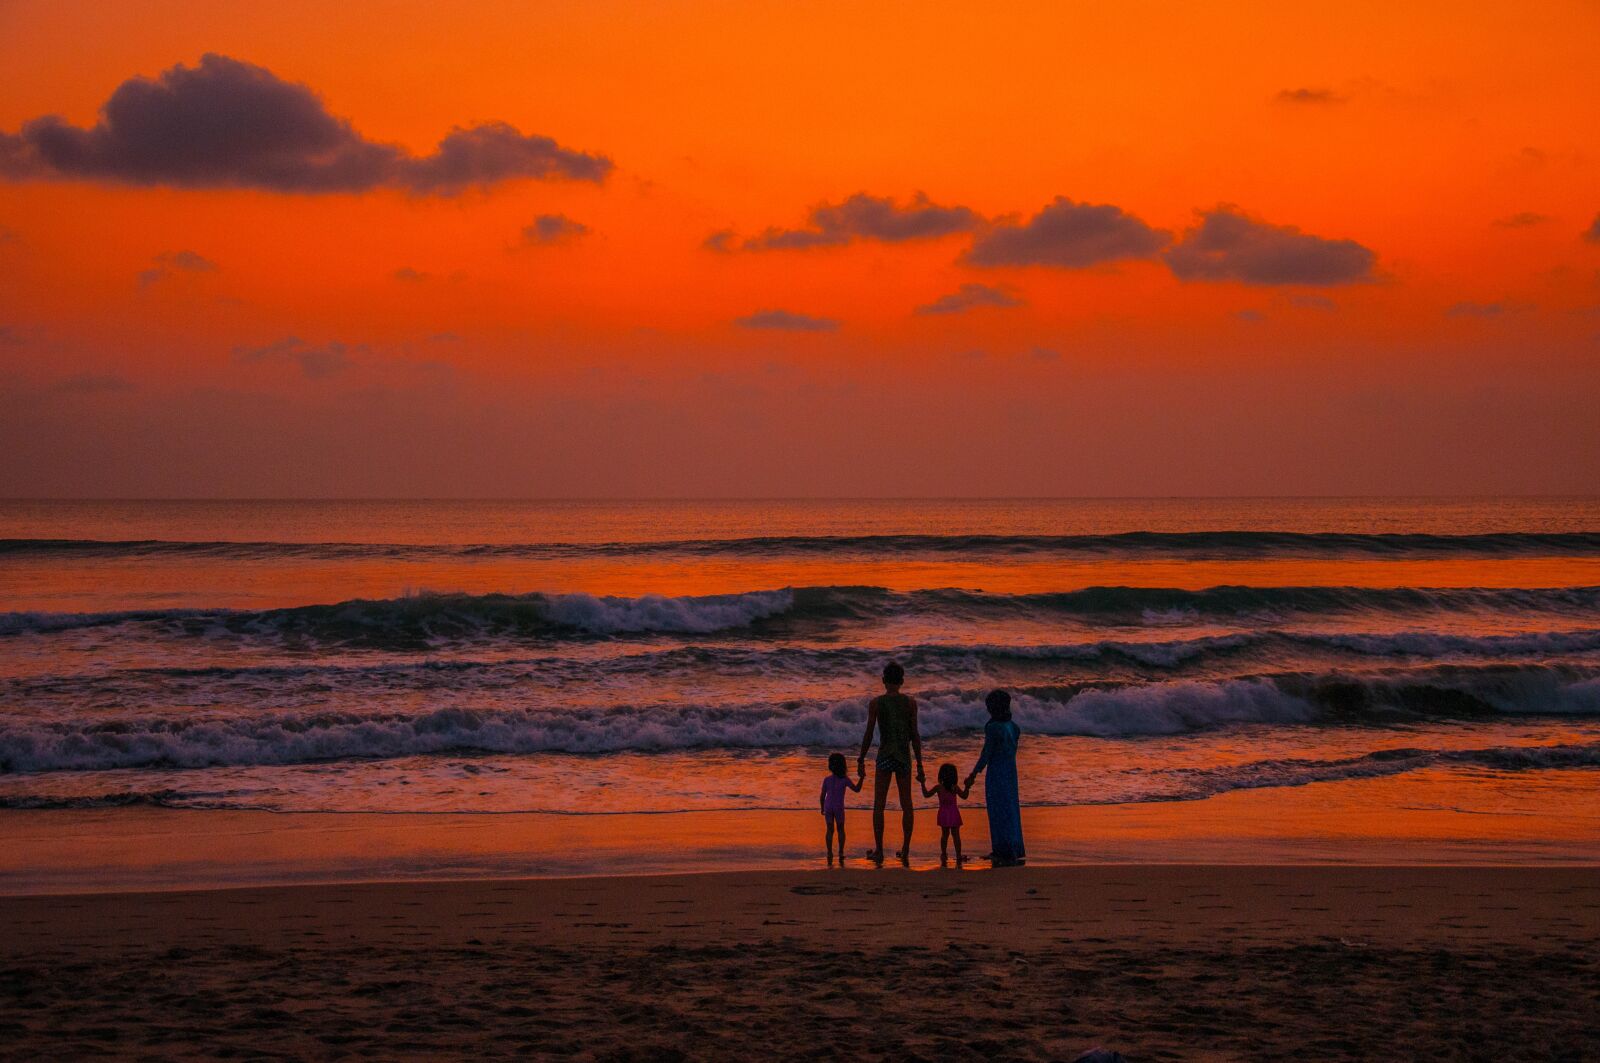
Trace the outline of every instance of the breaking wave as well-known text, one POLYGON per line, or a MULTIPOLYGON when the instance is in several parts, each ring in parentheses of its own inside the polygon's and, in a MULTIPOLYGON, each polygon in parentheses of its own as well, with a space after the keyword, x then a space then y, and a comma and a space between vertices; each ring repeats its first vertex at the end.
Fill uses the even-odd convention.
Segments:
MULTIPOLYGON (((482 710, 447 708, 418 712, 304 711, 243 716, 173 715, 0 722, 0 773, 123 768, 282 764, 451 753, 598 753, 714 748, 840 747, 860 739, 861 699, 850 699, 733 705, 687 704, 482 710)), ((1217 681, 1185 680, 1149 683, 1017 687, 1014 714, 1023 729, 1038 734, 1108 737, 1181 734, 1246 724, 1311 724, 1394 719, 1397 715, 1600 714, 1600 678, 1563 668, 1509 668, 1437 669, 1391 676, 1268 675, 1217 681)), ((981 690, 936 690, 919 697, 921 726, 926 736, 969 730, 984 718, 981 690)))

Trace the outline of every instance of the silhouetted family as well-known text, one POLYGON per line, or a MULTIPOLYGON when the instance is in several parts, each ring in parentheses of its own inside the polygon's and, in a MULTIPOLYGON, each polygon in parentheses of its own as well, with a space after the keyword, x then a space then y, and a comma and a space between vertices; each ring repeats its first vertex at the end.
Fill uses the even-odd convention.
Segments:
POLYGON ((991 851, 987 858, 996 866, 1015 866, 1025 861, 1020 812, 1016 757, 1021 728, 1011 719, 1011 696, 1003 690, 993 690, 985 699, 990 718, 985 727, 983 749, 971 772, 961 781, 954 763, 941 764, 933 789, 926 784, 916 701, 902 691, 905 670, 897 663, 888 664, 881 675, 886 692, 870 701, 854 782, 848 777, 845 756, 831 753, 820 796, 821 811, 825 821, 829 863, 833 863, 837 835, 838 857, 845 859, 845 791, 860 792, 864 783, 866 757, 877 737, 873 808, 874 846, 867 857, 880 864, 884 858, 885 807, 891 782, 897 786, 902 818, 903 843, 895 857, 908 864, 915 817, 912 784, 913 774, 925 798, 938 797, 937 823, 941 829, 941 864, 948 864, 952 842, 957 866, 963 863, 960 802, 966 800, 977 775, 985 773, 985 800, 990 829, 991 851))

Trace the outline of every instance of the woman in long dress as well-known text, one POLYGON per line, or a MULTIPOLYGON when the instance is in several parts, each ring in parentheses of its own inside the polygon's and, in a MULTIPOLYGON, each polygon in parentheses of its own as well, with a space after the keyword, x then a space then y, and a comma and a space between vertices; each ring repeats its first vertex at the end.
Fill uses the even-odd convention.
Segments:
POLYGON ((989 821, 992 850, 990 857, 995 866, 1014 866, 1025 862, 1025 849, 1022 834, 1016 757, 1021 728, 1011 719, 1011 697, 1004 690, 993 690, 985 700, 991 718, 985 727, 985 740, 979 759, 965 783, 969 788, 979 773, 985 773, 985 801, 989 821))

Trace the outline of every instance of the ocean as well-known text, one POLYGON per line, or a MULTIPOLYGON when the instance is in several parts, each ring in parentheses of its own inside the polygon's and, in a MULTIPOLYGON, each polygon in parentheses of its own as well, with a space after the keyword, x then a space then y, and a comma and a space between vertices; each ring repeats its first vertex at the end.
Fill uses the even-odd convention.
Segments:
POLYGON ((1382 805, 1447 808, 1472 816, 1567 818, 1580 836, 1600 834, 1600 500, 1426 499, 631 501, 0 502, 0 808, 564 815, 812 810, 828 751, 855 752, 882 665, 899 660, 919 702, 929 764, 972 765, 990 688, 1010 689, 1023 733, 1022 792, 1025 808, 1207 801, 1241 789, 1292 794, 1332 783, 1370 787, 1382 805))

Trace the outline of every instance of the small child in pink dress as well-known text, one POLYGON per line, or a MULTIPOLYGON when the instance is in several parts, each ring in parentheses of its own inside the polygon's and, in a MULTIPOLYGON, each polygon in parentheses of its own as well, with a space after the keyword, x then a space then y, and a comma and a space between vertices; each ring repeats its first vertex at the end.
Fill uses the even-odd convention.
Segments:
POLYGON ((820 797, 822 814, 826 823, 826 837, 829 866, 834 862, 834 836, 837 829, 839 857, 841 865, 844 859, 845 837, 844 814, 845 810, 844 795, 847 788, 858 793, 862 790, 864 772, 858 772, 858 777, 853 783, 848 779, 846 761, 843 755, 837 752, 830 755, 828 760, 829 774, 823 780, 820 797))
POLYGON ((957 799, 966 800, 970 792, 970 786, 960 787, 957 767, 952 762, 940 765, 937 775, 938 783, 936 789, 930 789, 924 780, 922 787, 924 798, 937 794, 939 805, 937 823, 941 829, 941 866, 947 866, 949 862, 948 850, 950 841, 954 840, 957 867, 964 863, 960 833, 962 821, 957 799))

